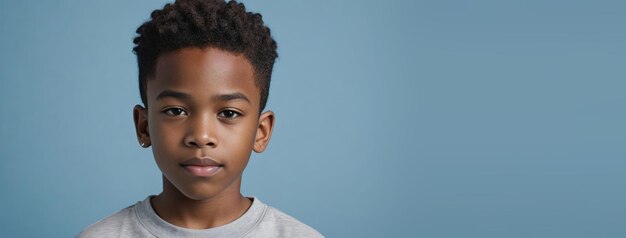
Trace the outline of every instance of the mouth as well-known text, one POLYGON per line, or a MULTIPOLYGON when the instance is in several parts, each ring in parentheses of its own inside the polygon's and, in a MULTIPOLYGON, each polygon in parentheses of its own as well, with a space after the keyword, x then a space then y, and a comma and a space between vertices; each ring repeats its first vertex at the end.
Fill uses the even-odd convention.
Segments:
POLYGON ((179 165, 182 167, 189 173, 192 175, 200 177, 209 177, 214 175, 220 171, 223 165, 216 161, 210 158, 206 157, 194 157, 183 162, 179 165))

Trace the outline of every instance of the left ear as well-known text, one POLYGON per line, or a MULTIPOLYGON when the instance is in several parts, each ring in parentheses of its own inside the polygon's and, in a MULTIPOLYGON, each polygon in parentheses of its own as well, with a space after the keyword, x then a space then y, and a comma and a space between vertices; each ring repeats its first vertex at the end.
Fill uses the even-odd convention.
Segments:
POLYGON ((266 148, 270 140, 273 129, 275 117, 273 111, 266 111, 260 115, 258 124, 257 131, 255 138, 253 149, 255 152, 259 153, 263 152, 266 148))

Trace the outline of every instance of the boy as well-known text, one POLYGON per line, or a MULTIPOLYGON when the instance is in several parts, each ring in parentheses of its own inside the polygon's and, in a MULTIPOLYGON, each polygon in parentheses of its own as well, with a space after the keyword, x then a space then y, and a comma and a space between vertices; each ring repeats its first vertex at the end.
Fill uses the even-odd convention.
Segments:
POLYGON ((152 12, 151 19, 138 28, 134 51, 138 57, 140 95, 144 106, 135 106, 133 112, 137 136, 141 147, 151 147, 157 164, 162 173, 163 191, 157 196, 152 195, 86 228, 77 237, 323 237, 317 231, 253 197, 244 197, 240 192, 241 179, 252 150, 259 153, 264 151, 270 139, 274 123, 274 114, 270 111, 263 112, 268 96, 272 67, 277 56, 276 45, 259 13, 246 12, 244 4, 231 1, 226 3, 221 0, 180 0, 152 12))

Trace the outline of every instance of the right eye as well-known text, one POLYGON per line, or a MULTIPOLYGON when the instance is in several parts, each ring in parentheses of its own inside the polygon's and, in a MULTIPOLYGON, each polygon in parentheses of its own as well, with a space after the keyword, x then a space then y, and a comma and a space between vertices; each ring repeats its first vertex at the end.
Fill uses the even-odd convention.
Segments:
POLYGON ((184 115, 188 114, 183 110, 185 109, 177 108, 170 108, 163 111, 166 115, 174 117, 179 116, 184 114, 184 115))

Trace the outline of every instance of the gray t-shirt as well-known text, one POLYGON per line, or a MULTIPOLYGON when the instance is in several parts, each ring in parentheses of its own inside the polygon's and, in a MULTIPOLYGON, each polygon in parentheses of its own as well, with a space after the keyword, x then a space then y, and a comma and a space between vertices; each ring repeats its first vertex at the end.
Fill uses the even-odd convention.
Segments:
POLYGON ((239 218, 225 225, 207 229, 190 229, 176 226, 169 223, 158 216, 152 208, 150 201, 150 195, 146 199, 128 207, 85 228, 77 237, 81 238, 94 237, 227 237, 231 238, 239 237, 243 238, 262 237, 323 237, 319 232, 277 209, 263 203, 258 199, 254 197, 251 207, 239 218))

